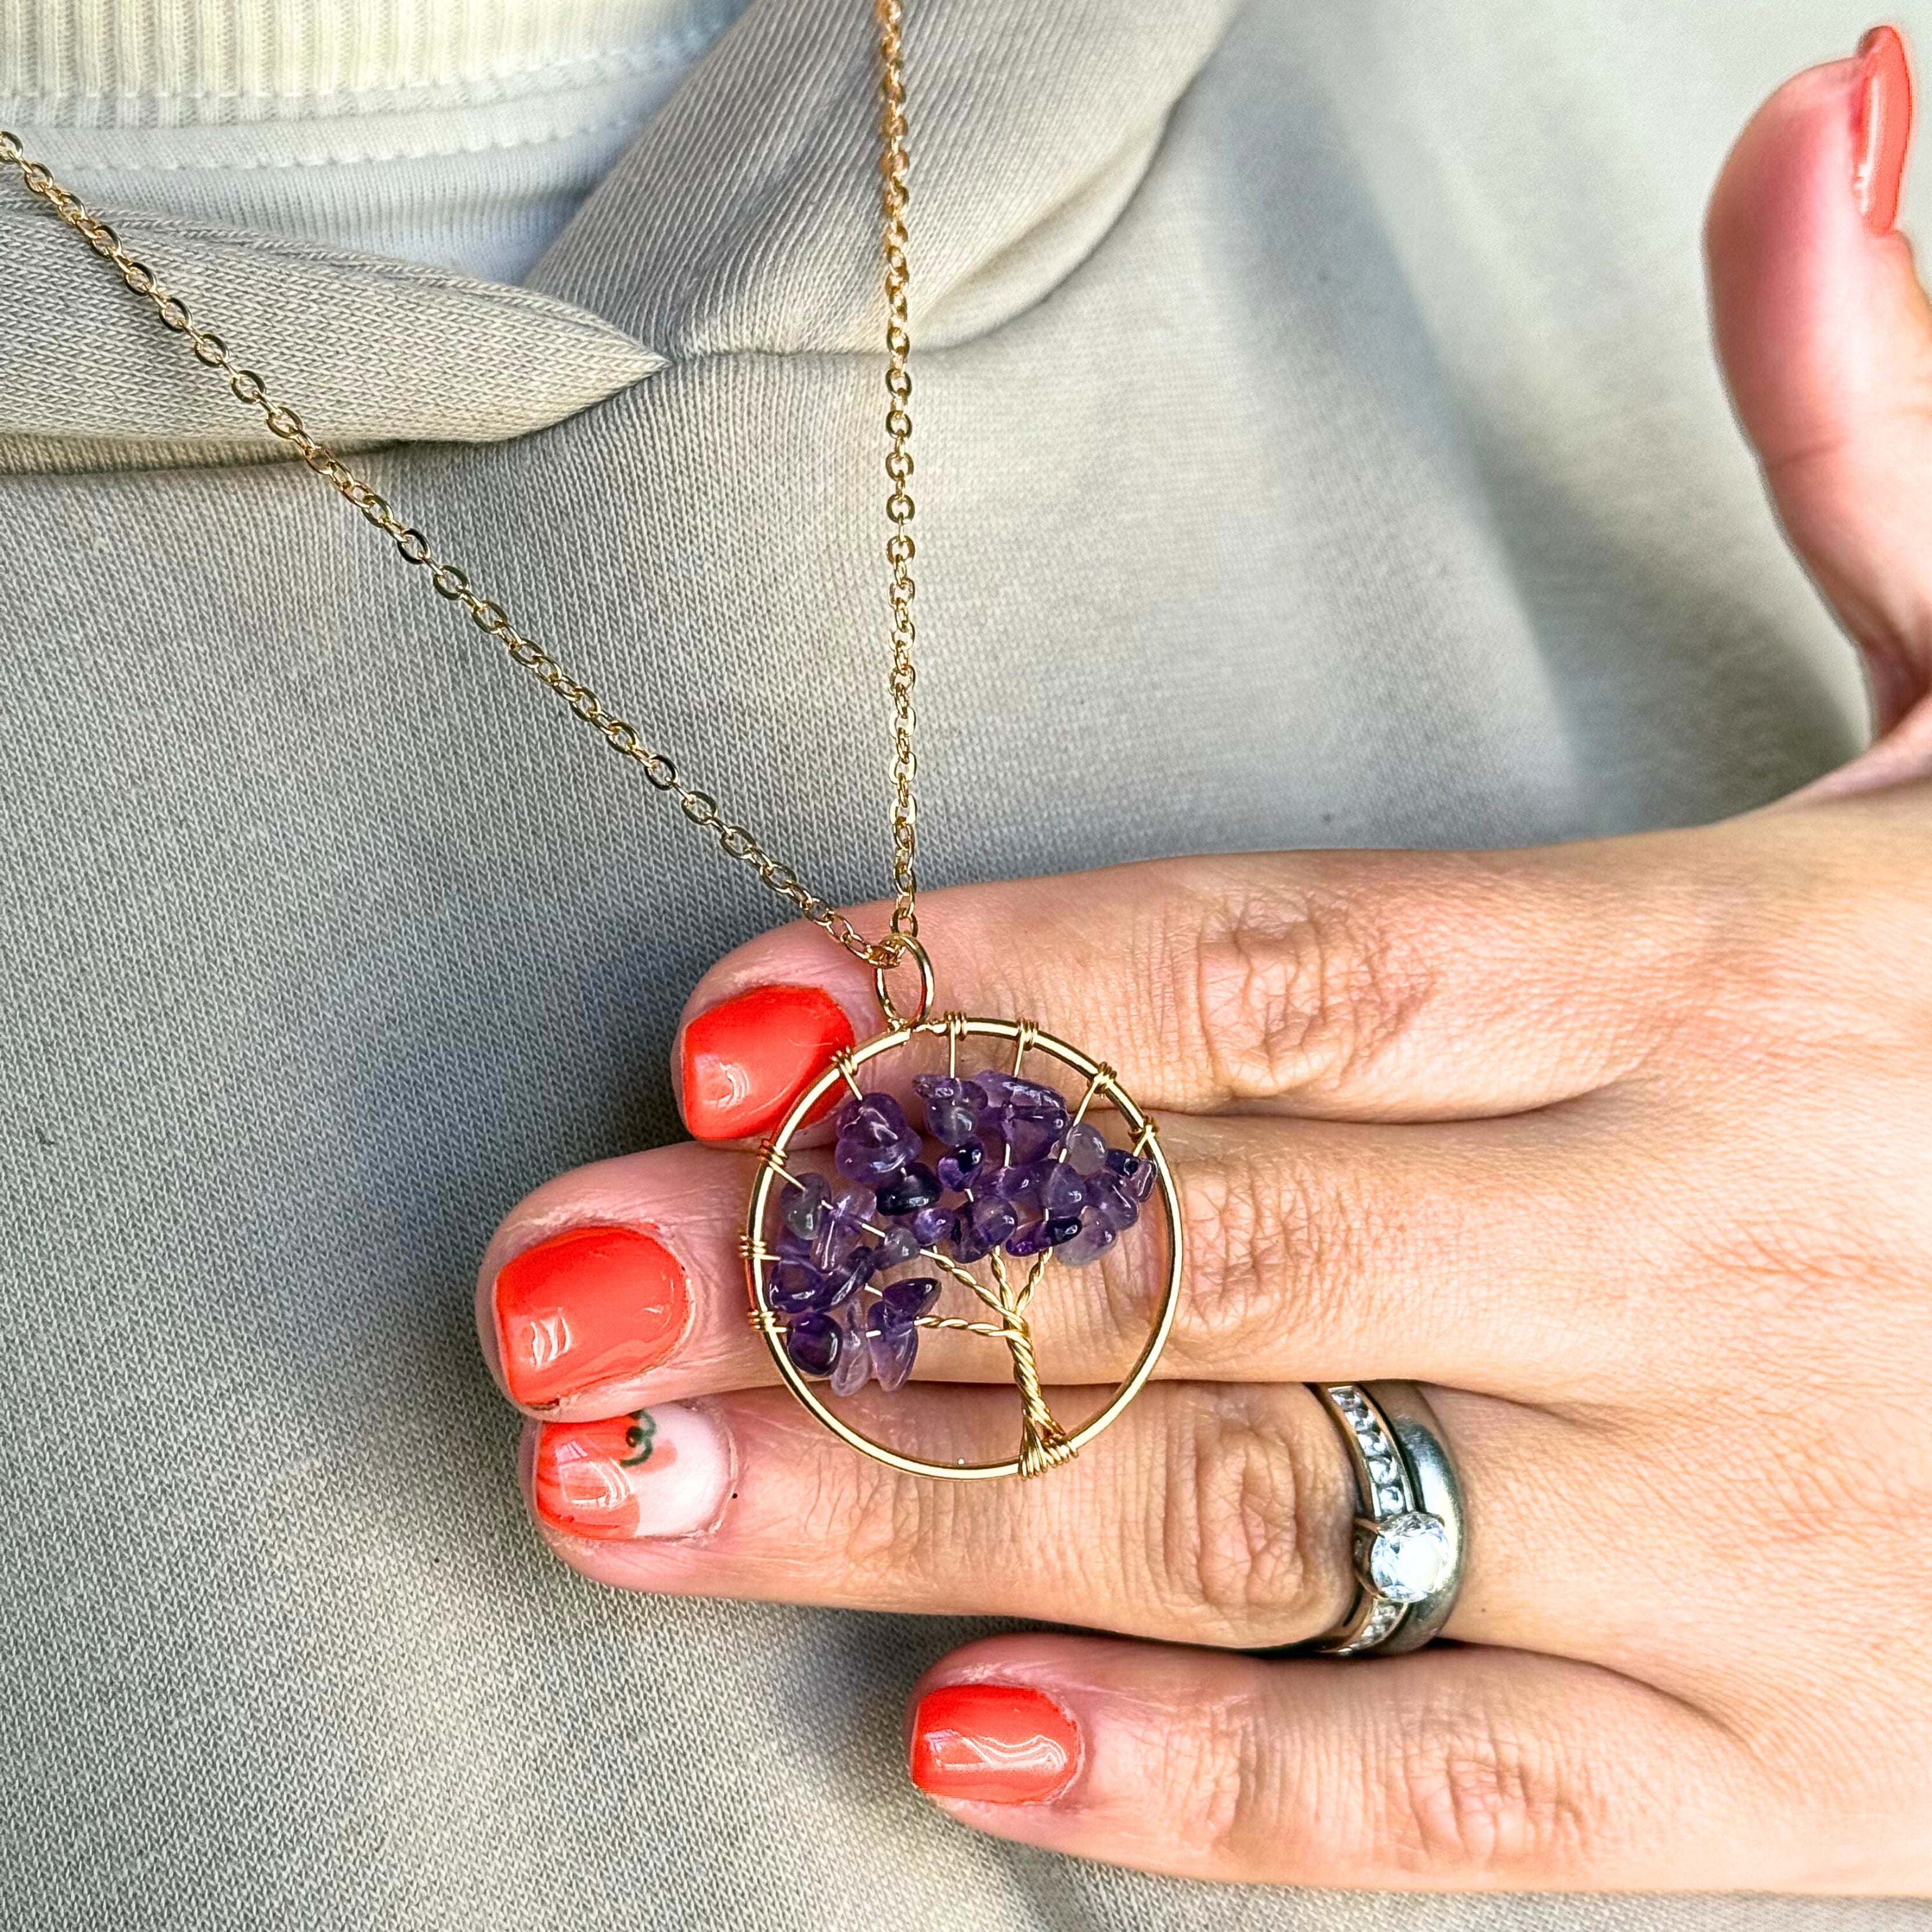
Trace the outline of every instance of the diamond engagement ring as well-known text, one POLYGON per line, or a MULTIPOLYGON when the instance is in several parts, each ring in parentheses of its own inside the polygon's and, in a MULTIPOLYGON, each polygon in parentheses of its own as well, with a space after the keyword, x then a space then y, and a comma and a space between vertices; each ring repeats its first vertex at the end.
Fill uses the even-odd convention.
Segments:
POLYGON ((1340 1624, 1300 1648, 1334 1656, 1387 1654, 1418 1649, 1439 1634, 1455 1601, 1464 1564, 1464 1519, 1457 1473, 1436 1417, 1416 1385, 1404 1382, 1310 1384, 1342 1432, 1354 1471, 1359 1502, 1353 1542, 1357 1598, 1340 1624))

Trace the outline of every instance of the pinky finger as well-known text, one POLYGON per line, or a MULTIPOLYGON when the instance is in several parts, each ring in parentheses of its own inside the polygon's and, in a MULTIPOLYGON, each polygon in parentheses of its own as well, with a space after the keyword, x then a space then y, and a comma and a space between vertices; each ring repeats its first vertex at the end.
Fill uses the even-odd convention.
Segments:
POLYGON ((998 1836, 1072 1854, 1202 1879, 1334 1888, 1442 1890, 1702 1889, 1778 1885, 1776 1852, 1752 1821, 1768 1808, 1750 1798, 1742 1754, 1716 1724, 1662 1694, 1593 1666, 1520 1653, 1450 1646, 1389 1660, 1269 1661, 1225 1653, 1056 1634, 995 1637, 952 1654, 921 1682, 910 1706, 909 1739, 913 1780, 960 1822, 998 1836))

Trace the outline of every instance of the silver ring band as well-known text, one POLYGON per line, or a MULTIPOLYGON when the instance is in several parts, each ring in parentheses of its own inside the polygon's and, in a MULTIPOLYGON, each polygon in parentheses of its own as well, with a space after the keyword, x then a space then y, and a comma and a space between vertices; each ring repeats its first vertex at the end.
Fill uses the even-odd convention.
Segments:
POLYGON ((1300 1649, 1336 1656, 1397 1654, 1420 1648, 1440 1633, 1456 1600, 1464 1566, 1466 1528, 1460 1485, 1452 1456, 1432 1409, 1415 1384, 1406 1382, 1309 1384, 1342 1435, 1353 1468, 1359 1502, 1353 1544, 1358 1596, 1341 1623, 1300 1649))

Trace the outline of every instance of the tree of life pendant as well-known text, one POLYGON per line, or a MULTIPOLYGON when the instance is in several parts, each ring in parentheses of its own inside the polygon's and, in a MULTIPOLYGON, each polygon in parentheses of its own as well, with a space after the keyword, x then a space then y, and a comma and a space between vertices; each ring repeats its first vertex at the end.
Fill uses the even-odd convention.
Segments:
MULTIPOLYGON (((786 1384, 813 1416, 856 1449, 904 1472, 940 1478, 1033 1477, 1070 1459, 1117 1418, 1150 1376, 1175 1317, 1183 1268, 1182 1226, 1174 1181, 1154 1126, 1108 1066, 1024 1021, 929 1013, 932 975, 925 954, 910 943, 923 981, 919 1011, 902 1016, 878 975, 886 1030, 834 1058, 763 1148, 743 1240, 752 1316, 786 1384), (1018 1448, 1009 1457, 920 1455, 895 1447, 860 1423, 907 1384, 925 1337, 1004 1352, 1018 1407, 1018 1448), (1139 1356, 1096 1411, 1074 1421, 1055 1414, 1034 1345, 1035 1301, 1107 1268, 1142 1287, 1148 1326, 1139 1356), (831 1108, 831 1147, 798 1148, 798 1136, 831 1108)), ((955 1385, 974 1372, 956 1353, 940 1372, 955 1385)), ((1134 1298, 1110 1288, 1087 1300, 1114 1310, 1134 1298)))

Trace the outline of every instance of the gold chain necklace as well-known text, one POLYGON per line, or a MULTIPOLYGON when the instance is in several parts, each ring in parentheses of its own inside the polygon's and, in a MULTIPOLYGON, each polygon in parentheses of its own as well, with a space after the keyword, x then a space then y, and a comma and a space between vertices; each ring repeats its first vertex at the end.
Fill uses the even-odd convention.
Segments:
POLYGON ((906 128, 900 0, 876 0, 880 72, 879 167, 884 280, 891 667, 893 909, 886 933, 874 940, 802 880, 542 646, 323 441, 125 247, 116 232, 25 152, 18 136, 0 130, 0 159, 82 240, 263 424, 394 544, 400 557, 549 690, 780 899, 872 968, 886 1030, 833 1059, 763 1147, 742 1240, 752 1316, 784 1380, 818 1420, 862 1452, 910 1473, 959 1478, 1036 1474, 1070 1458, 1115 1418, 1150 1376, 1175 1316, 1184 1263, 1175 1183, 1154 1129, 1108 1066, 1024 1021, 932 1013, 935 977, 917 927, 914 562, 906 128), (1143 1348, 1100 1410, 1070 1430, 1054 1417, 1035 1355, 1028 1311, 1051 1263, 1081 1268, 1140 1244, 1141 1209, 1159 1196, 1167 1251, 1143 1348), (995 1339, 1007 1348, 1022 1409, 1018 1454, 976 1456, 971 1446, 940 1460, 906 1454, 860 1426, 869 1387, 895 1394, 909 1378, 922 1332, 995 1339), (832 1176, 806 1168, 792 1144, 842 1084, 832 1176), (1022 1070, 1031 1055, 1044 1055, 1086 1082, 1076 1101, 1022 1070), (891 969, 909 958, 920 975, 916 1007, 902 1013, 887 984, 891 969), (1000 1064, 965 1070, 972 1041, 997 1042, 1000 1064), (949 1286, 978 1304, 972 1316, 940 1312, 949 1286), (868 1090, 857 1070, 877 1060, 888 1084, 868 1090))

